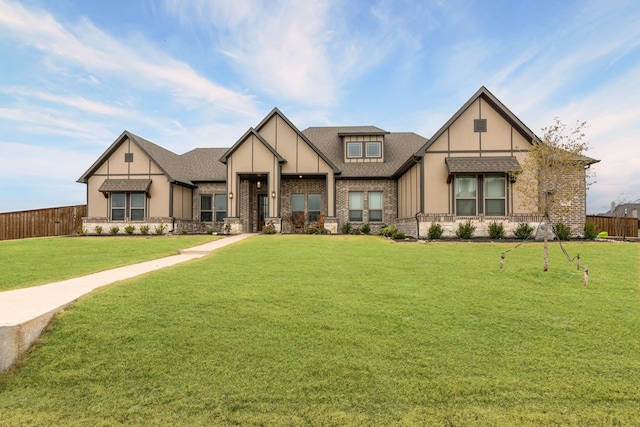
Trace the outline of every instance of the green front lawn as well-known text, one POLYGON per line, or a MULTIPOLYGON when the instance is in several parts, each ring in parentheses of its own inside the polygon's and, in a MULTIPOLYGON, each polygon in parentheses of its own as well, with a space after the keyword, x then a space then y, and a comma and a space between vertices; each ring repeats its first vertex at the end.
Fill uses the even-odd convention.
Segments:
POLYGON ((629 243, 566 243, 569 252, 579 251, 590 272, 589 288, 583 287, 583 273, 566 261, 556 244, 552 244, 549 273, 542 273, 542 245, 533 242, 508 253, 504 270, 499 270, 500 253, 514 245, 486 243, 394 243, 375 236, 256 236, 223 249, 203 259, 166 269, 96 291, 59 316, 19 369, 0 377, 0 425, 333 425, 337 426, 482 425, 640 425, 640 300, 638 296, 640 245, 629 243))
POLYGON ((42 238, 0 241, 0 291, 21 288, 53 282, 131 264, 176 254, 182 249, 206 243, 220 237, 206 235, 182 236, 107 236, 97 237, 89 236, 69 238, 42 238))

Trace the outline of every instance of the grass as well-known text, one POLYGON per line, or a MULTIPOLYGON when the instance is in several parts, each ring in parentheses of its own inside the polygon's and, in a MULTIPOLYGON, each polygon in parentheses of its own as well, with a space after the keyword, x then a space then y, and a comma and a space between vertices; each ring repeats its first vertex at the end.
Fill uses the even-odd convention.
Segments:
POLYGON ((256 236, 201 259, 95 291, 59 316, 17 370, 0 377, 0 425, 333 425, 337 426, 488 425, 639 425, 640 394, 640 300, 638 296, 640 245, 628 243, 565 243, 571 253, 579 251, 591 274, 589 288, 583 288, 582 273, 564 259, 556 245, 551 248, 549 273, 542 273, 542 245, 529 243, 507 254, 504 271, 499 269, 500 254, 513 245, 486 243, 398 243, 367 236, 256 236))
POLYGON ((179 253, 179 250, 205 243, 216 239, 218 237, 199 236, 139 236, 52 238, 43 238, 0 241, 0 258, 2 262, 0 269, 0 291, 22 288, 70 278, 179 253))

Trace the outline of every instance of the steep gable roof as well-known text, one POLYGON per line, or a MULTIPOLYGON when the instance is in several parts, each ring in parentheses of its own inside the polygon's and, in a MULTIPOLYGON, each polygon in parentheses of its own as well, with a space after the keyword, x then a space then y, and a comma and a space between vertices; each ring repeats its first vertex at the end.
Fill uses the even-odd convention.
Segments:
POLYGON ((252 135, 258 139, 278 160, 281 163, 286 163, 286 161, 257 131, 252 127, 230 148, 219 158, 219 161, 226 164, 229 157, 245 142, 248 137, 252 135))
POLYGON ((277 115, 290 126, 303 141, 321 158, 333 169, 334 173, 339 174, 341 171, 324 152, 320 149, 302 132, 298 128, 276 107, 256 126, 256 130, 259 132, 262 127, 274 116, 277 115))
MULTIPOLYGON (((211 154, 217 158, 223 149, 197 149, 181 155, 175 153, 125 130, 79 179, 77 182, 86 183, 88 179, 118 148, 127 138, 138 146, 149 158, 167 177, 169 181, 193 187, 192 179, 206 177, 225 180, 226 168, 222 171, 214 167, 205 166, 204 162, 211 157, 209 150, 213 150, 211 154)), ((211 161, 212 165, 218 163, 211 161)))
POLYGON ((481 98, 489 104, 528 141, 532 143, 533 141, 540 142, 540 139, 500 101, 485 87, 481 86, 479 90, 442 126, 416 154, 422 156, 433 142, 434 142, 459 118, 477 99, 481 98))

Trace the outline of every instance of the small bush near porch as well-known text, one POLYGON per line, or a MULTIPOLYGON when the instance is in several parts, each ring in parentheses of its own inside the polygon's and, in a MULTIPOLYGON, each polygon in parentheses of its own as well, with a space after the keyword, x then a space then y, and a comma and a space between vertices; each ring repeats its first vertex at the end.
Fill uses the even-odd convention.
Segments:
POLYGON ((638 293, 640 245, 628 243, 564 243, 571 253, 579 252, 592 273, 588 289, 583 286, 582 276, 557 248, 550 250, 550 272, 542 273, 542 245, 533 242, 508 253, 503 271, 499 270, 500 254, 513 245, 497 243, 398 243, 372 236, 277 236, 255 236, 207 257, 94 292, 61 315, 17 371, 0 378, 0 425, 273 425, 356 425, 361 426, 484 425, 639 425, 640 394, 640 315, 638 293))

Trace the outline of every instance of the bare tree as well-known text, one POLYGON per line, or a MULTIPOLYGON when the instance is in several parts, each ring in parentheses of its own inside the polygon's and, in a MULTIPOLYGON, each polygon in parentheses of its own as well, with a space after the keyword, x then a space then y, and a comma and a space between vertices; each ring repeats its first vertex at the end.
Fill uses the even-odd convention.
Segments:
POLYGON ((588 149, 584 131, 588 123, 578 121, 573 129, 568 130, 565 124, 555 117, 553 125, 542 129, 544 133, 542 140, 535 139, 523 165, 522 177, 516 181, 524 207, 543 217, 542 228, 544 232, 544 271, 548 271, 548 238, 554 227, 560 222, 573 228, 572 232, 581 234, 583 230, 575 230, 581 223, 584 227, 584 207, 587 187, 592 183, 593 174, 589 166, 596 161, 583 155, 588 149))

